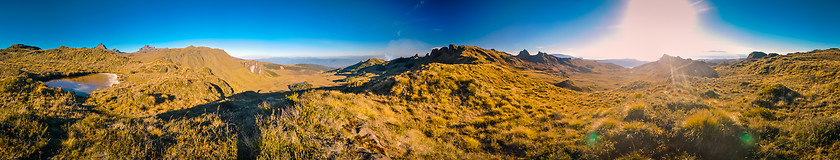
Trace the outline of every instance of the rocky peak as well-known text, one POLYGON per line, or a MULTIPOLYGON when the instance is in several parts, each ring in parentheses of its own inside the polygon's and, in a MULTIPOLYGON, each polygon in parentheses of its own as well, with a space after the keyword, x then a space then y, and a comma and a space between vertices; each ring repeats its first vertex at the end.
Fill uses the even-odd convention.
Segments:
POLYGON ((521 50, 517 56, 518 57, 523 58, 521 57, 526 57, 530 56, 530 54, 527 50, 523 49, 522 52, 521 50))
POLYGON ((103 44, 101 43, 99 44, 95 47, 92 49, 101 49, 106 50, 113 53, 122 53, 119 50, 115 49, 107 49, 107 47, 103 44))
POLYGON ((423 58, 429 62, 434 62, 452 64, 486 63, 491 63, 495 62, 502 63, 516 63, 512 58, 513 56, 507 53, 479 48, 480 47, 462 45, 464 46, 458 46, 451 44, 447 47, 442 47, 434 49, 430 52, 430 56, 423 58))
POLYGON ((105 44, 100 43, 95 47, 93 48, 96 49, 102 49, 109 50, 103 45, 105 44))
POLYGON ((142 47, 136 52, 134 53, 147 53, 154 52, 167 49, 169 48, 157 48, 147 45, 146 45, 142 47))
POLYGON ((542 57, 546 57, 551 56, 545 52, 539 51, 537 55, 537 56, 542 57))

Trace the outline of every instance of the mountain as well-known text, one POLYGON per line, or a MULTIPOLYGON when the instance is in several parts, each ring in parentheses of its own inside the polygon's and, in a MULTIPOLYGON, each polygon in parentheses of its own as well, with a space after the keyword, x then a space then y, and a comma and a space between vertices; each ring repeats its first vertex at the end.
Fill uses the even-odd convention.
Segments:
POLYGON ((279 64, 312 64, 319 65, 336 68, 346 67, 354 64, 360 61, 371 58, 383 58, 385 57, 372 55, 370 56, 349 56, 327 57, 275 57, 252 59, 254 60, 279 64))
POLYGON ((718 77, 718 73, 707 64, 705 62, 688 59, 684 59, 680 57, 675 57, 664 54, 659 60, 639 66, 633 68, 633 72, 640 73, 648 74, 657 77, 664 77, 678 75, 683 75, 714 78, 718 77))
POLYGON ((146 45, 142 47, 137 51, 133 53, 147 53, 159 51, 169 49, 167 48, 157 48, 149 46, 150 45, 146 45))
POLYGON ((202 70, 206 70, 224 80, 232 86, 236 91, 261 90, 286 90, 286 84, 296 83, 308 80, 321 86, 332 83, 323 76, 315 76, 326 70, 326 67, 322 67, 310 65, 278 65, 270 63, 248 60, 244 60, 232 57, 222 50, 205 47, 197 47, 191 46, 186 48, 162 49, 153 52, 143 53, 138 52, 125 54, 127 57, 144 62, 151 62, 160 60, 173 62, 180 65, 202 70))
POLYGON ((233 58, 221 50, 204 47, 177 48, 146 53, 113 54, 106 50, 62 47, 50 50, 21 44, 0 50, 0 128, 0 159, 48 158, 53 159, 94 159, 104 157, 139 159, 520 159, 836 159, 835 150, 840 150, 840 83, 840 49, 826 49, 772 56, 756 53, 744 60, 717 64, 665 55, 658 60, 629 69, 613 64, 552 56, 547 53, 530 54, 524 51, 516 55, 472 46, 451 45, 431 50, 430 54, 386 60, 371 58, 343 68, 329 70, 323 66, 278 64, 233 58), (92 73, 116 73, 120 84, 94 92, 87 97, 44 85, 44 81, 92 73), (255 88, 265 82, 294 89, 293 91, 255 88))
POLYGON ((604 59, 600 60, 591 60, 594 61, 604 63, 610 63, 622 66, 622 67, 631 68, 642 65, 650 62, 648 61, 642 61, 634 59, 604 59))
POLYGON ((106 50, 113 53, 123 53, 119 51, 120 50, 114 49, 110 49, 110 50, 105 47, 106 46, 101 43, 99 44, 95 47, 93 48, 96 49, 101 49, 106 50))

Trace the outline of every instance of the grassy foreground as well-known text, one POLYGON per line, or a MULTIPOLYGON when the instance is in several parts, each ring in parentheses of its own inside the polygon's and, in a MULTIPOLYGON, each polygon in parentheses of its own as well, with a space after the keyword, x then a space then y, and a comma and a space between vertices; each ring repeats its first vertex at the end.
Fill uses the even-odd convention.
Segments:
POLYGON ((452 45, 432 51, 429 55, 395 59, 390 61, 372 59, 334 72, 345 77, 338 87, 317 86, 313 89, 298 89, 294 92, 261 92, 237 90, 211 69, 199 69, 163 59, 138 61, 101 50, 61 48, 48 51, 19 45, 2 50, 3 77, 0 81, 0 159, 379 159, 383 158, 406 159, 730 159, 839 159, 840 142, 840 50, 833 49, 749 59, 734 63, 707 63, 667 56, 656 62, 632 69, 616 68, 609 64, 541 56, 510 55, 506 53, 474 47, 452 45), (68 92, 47 87, 40 81, 51 77, 96 72, 120 73, 125 83, 97 92, 88 97, 78 97, 68 92), (63 64, 66 58, 72 58, 82 65, 63 64))

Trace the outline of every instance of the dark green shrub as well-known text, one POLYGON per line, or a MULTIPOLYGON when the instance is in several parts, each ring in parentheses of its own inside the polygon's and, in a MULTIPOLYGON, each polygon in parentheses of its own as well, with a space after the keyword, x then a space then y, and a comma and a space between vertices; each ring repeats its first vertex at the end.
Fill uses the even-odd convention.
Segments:
POLYGON ((313 85, 305 81, 304 82, 296 83, 288 85, 288 87, 291 91, 295 91, 295 92, 299 91, 303 91, 307 90, 312 89, 313 85))
POLYGON ((773 84, 775 85, 766 86, 759 90, 757 94, 757 99, 752 102, 760 107, 776 108, 784 106, 793 102, 795 98, 801 96, 800 94, 790 89, 783 85, 779 84, 773 84), (783 104, 779 104, 779 102, 784 102, 783 104))

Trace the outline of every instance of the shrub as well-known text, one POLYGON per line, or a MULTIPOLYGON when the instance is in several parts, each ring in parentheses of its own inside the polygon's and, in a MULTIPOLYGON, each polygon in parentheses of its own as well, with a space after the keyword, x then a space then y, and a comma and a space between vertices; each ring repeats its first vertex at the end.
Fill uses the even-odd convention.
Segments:
POLYGON ((747 153, 748 149, 739 136, 744 133, 743 129, 734 122, 725 112, 714 110, 701 110, 688 117, 683 124, 682 136, 681 141, 677 141, 677 145, 684 150, 688 152, 698 154, 701 158, 716 159, 730 159, 742 157, 747 153))
POLYGON ((709 89, 711 90, 706 90, 706 91, 701 93, 700 96, 700 97, 709 98, 716 98, 720 95, 719 94, 715 92, 716 91, 709 89))
POLYGON ((783 85, 779 84, 772 85, 766 86, 759 90, 757 94, 757 99, 753 103, 759 106, 771 108, 781 107, 793 102, 795 98, 801 96, 800 94, 790 89, 783 85), (786 102, 783 104, 777 104, 780 102, 786 102))
POLYGON ((313 85, 305 81, 304 82, 296 83, 288 85, 288 87, 290 90, 295 92, 308 90, 311 89, 312 89, 313 85))
POLYGON ((635 104, 637 105, 632 105, 627 107, 626 115, 624 119, 626 121, 640 120, 644 120, 647 119, 645 112, 645 106, 640 104, 635 104))

